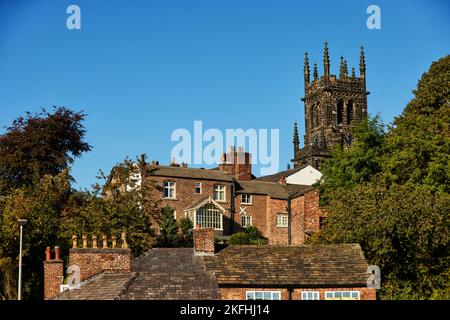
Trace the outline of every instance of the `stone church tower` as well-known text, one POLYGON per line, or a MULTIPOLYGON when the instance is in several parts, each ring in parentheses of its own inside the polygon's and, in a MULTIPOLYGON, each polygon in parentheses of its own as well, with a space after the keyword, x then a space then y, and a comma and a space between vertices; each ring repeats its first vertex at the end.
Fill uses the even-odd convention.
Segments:
POLYGON ((297 123, 294 128, 294 157, 292 161, 295 167, 302 167, 310 165, 319 170, 323 161, 330 156, 330 152, 333 147, 340 145, 349 145, 353 142, 350 133, 350 128, 363 118, 367 117, 367 95, 370 93, 366 91, 366 67, 363 47, 361 47, 359 69, 359 78, 355 74, 355 69, 353 67, 349 76, 347 62, 341 55, 339 77, 330 73, 330 63, 327 43, 325 43, 323 62, 324 74, 319 78, 316 64, 314 64, 312 81, 311 82, 308 52, 305 53, 304 68, 304 75, 305 97, 301 99, 304 103, 305 130, 304 141, 304 147, 300 150, 297 123))

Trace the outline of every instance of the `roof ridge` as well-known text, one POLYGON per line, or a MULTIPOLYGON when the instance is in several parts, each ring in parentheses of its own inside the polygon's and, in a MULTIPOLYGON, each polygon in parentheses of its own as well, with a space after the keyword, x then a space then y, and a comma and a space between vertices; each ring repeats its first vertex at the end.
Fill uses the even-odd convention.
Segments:
POLYGON ((131 276, 127 281, 120 289, 118 294, 113 299, 113 300, 117 300, 126 293, 131 284, 139 277, 140 273, 141 272, 131 272, 132 275, 131 276))

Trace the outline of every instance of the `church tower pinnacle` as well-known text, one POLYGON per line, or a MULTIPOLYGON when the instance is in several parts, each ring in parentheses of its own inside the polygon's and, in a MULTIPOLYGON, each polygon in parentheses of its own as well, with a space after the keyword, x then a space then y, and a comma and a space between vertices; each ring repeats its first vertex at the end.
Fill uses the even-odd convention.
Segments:
POLYGON ((367 116, 367 95, 370 93, 366 91, 366 69, 364 47, 360 49, 359 78, 355 73, 355 68, 351 68, 351 76, 349 76, 347 60, 340 56, 339 77, 330 73, 330 58, 327 41, 325 44, 323 54, 323 76, 319 77, 316 63, 313 68, 313 82, 310 81, 309 60, 308 53, 305 53, 304 66, 304 74, 305 96, 301 99, 304 103, 304 114, 305 124, 304 147, 300 149, 297 123, 294 127, 294 157, 293 162, 295 167, 310 165, 319 169, 325 159, 329 157, 331 150, 337 146, 342 145, 351 141, 351 128, 360 120, 367 116))

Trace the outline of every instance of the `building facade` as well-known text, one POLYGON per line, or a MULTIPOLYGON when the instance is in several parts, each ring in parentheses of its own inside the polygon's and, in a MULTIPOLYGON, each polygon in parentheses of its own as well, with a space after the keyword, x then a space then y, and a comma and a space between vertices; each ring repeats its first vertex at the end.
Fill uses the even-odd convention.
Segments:
POLYGON ((229 246, 217 252, 215 248, 215 230, 210 228, 195 228, 194 233, 194 248, 153 248, 137 259, 131 259, 129 250, 123 240, 119 243, 103 242, 102 246, 98 246, 95 239, 84 238, 81 248, 75 236, 73 246, 69 253, 67 274, 72 274, 64 284, 63 261, 58 253, 53 260, 48 247, 44 263, 45 299, 70 300, 226 300, 376 300, 376 290, 370 279, 372 274, 359 245, 355 244, 307 245, 297 246, 280 245, 244 246, 229 246))
MULTIPOLYGON (((203 228, 211 228, 215 230, 217 238, 225 238, 250 226, 254 226, 268 239, 270 244, 303 244, 308 237, 315 231, 319 230, 321 221, 326 216, 319 208, 318 190, 308 185, 288 185, 283 177, 275 182, 257 180, 251 173, 251 158, 249 153, 232 148, 228 153, 224 154, 222 163, 216 168, 212 169, 190 168, 186 165, 173 163, 168 166, 161 165, 155 161, 146 166, 146 171, 140 179, 150 179, 157 187, 158 191, 156 196, 160 202, 161 208, 168 205, 175 211, 174 216, 178 221, 188 216, 195 226, 199 225, 203 228)), ((152 224, 158 233, 157 221, 152 224)))
POLYGON ((366 66, 363 46, 361 47, 359 67, 359 76, 356 76, 354 67, 349 76, 347 62, 341 55, 339 77, 330 73, 330 63, 328 47, 326 42, 325 45, 323 59, 323 75, 319 77, 316 63, 313 68, 313 76, 311 81, 308 53, 305 53, 304 68, 304 86, 305 96, 301 99, 304 103, 304 114, 305 124, 304 147, 300 149, 297 123, 294 128, 294 157, 292 161, 295 167, 303 167, 310 165, 319 170, 324 160, 330 156, 330 150, 339 145, 348 145, 352 143, 352 138, 350 132, 351 127, 367 116, 367 95, 370 93, 366 91, 366 66))

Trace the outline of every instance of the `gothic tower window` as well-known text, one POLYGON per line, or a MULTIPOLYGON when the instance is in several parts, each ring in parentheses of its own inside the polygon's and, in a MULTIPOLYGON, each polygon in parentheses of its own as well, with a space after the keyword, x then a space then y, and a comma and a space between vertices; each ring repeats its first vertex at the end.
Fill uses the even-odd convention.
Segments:
POLYGON ((343 120, 343 107, 344 105, 342 100, 339 100, 337 104, 336 112, 337 114, 337 125, 342 124, 343 120))
POLYGON ((353 100, 349 100, 347 106, 347 112, 346 116, 347 124, 350 124, 352 117, 353 110, 354 106, 353 100))
POLYGON ((310 108, 310 119, 309 121, 310 125, 310 129, 314 128, 314 107, 316 106, 312 105, 310 108))
POLYGON ((316 127, 319 126, 319 114, 320 110, 319 105, 316 105, 314 109, 315 109, 314 112, 314 122, 316 127))

